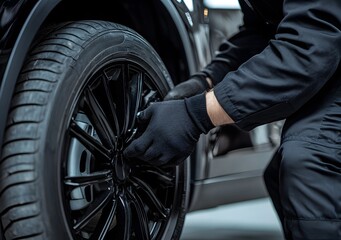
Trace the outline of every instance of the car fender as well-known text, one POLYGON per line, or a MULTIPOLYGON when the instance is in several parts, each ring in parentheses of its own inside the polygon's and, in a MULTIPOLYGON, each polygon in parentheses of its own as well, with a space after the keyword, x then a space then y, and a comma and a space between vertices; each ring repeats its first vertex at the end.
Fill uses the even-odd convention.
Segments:
POLYGON ((15 85, 26 55, 35 36, 41 25, 50 12, 61 0, 39 0, 34 6, 25 21, 20 31, 9 56, 8 60, 1 83, 0 92, 0 108, 2 112, 0 120, 0 151, 1 149, 5 125, 7 120, 8 112, 15 85))

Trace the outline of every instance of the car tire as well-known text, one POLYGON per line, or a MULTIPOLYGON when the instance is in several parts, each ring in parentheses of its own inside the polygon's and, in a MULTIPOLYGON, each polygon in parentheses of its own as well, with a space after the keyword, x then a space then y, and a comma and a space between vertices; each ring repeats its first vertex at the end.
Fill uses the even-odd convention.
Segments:
POLYGON ((1 156, 0 211, 2 231, 5 239, 154 239, 179 239, 184 222, 188 197, 189 180, 187 162, 175 167, 156 167, 134 159, 125 159, 122 153, 125 147, 144 130, 136 120, 136 114, 153 102, 161 100, 172 86, 172 82, 164 65, 156 52, 143 37, 125 26, 103 21, 77 21, 59 24, 45 29, 32 47, 17 82, 10 109, 1 156))

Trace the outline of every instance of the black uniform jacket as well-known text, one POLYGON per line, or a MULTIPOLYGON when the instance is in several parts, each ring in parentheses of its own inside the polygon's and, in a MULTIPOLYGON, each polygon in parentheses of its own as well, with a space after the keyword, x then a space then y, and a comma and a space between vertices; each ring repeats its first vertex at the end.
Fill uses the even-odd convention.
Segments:
POLYGON ((218 52, 212 62, 204 70, 213 80, 215 86, 214 91, 218 101, 239 127, 249 130, 259 125, 286 118, 297 111, 309 100, 332 78, 338 78, 341 84, 341 71, 337 71, 340 63, 341 53, 341 0, 241 0, 240 4, 244 15, 244 23, 239 32, 221 45, 218 52))

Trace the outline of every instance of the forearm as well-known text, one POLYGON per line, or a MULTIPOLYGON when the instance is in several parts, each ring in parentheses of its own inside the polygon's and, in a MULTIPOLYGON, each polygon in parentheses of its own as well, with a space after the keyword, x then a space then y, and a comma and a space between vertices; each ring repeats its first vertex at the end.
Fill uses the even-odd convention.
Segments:
POLYGON ((227 124, 234 123, 234 122, 230 117, 224 110, 219 103, 216 98, 213 90, 206 93, 206 106, 207 112, 214 126, 217 126, 227 124))

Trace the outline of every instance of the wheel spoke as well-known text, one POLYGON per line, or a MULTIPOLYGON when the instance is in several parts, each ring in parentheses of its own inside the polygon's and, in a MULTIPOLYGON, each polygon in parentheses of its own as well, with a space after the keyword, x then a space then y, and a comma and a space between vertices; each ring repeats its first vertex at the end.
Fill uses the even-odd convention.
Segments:
POLYGON ((120 210, 118 215, 119 215, 118 219, 117 220, 119 224, 119 225, 122 229, 119 230, 121 235, 122 239, 130 239, 131 223, 131 216, 132 218, 130 205, 127 200, 127 199, 124 195, 120 195, 119 198, 118 206, 120 210))
POLYGON ((131 201, 133 208, 134 208, 136 217, 133 216, 134 226, 135 231, 137 239, 146 240, 150 240, 150 233, 148 225, 148 218, 146 213, 144 209, 143 203, 139 196, 137 194, 135 195, 129 192, 128 193, 130 198, 132 202, 131 201))
POLYGON ((89 88, 84 91, 85 97, 85 103, 88 108, 86 109, 88 110, 87 114, 97 133, 98 134, 101 141, 105 146, 111 149, 115 147, 116 146, 116 142, 114 141, 115 137, 107 118, 92 91, 89 88))
POLYGON ((129 70, 129 65, 127 64, 128 65, 124 65, 123 74, 122 88, 123 96, 123 113, 122 115, 124 116, 123 123, 122 134, 124 134, 127 132, 129 123, 130 121, 130 105, 129 88, 129 84, 128 84, 130 79, 129 70))
POLYGON ((112 192, 105 191, 100 193, 86 210, 81 219, 79 219, 77 223, 73 226, 74 230, 78 231, 83 228, 103 209, 108 205, 111 200, 112 202, 112 192))
POLYGON ((174 186, 174 177, 162 171, 154 169, 140 169, 138 173, 138 174, 142 176, 146 174, 149 174, 154 176, 157 180, 162 182, 163 183, 167 186, 174 186))
POLYGON ((105 77, 102 80, 103 85, 105 93, 106 101, 108 103, 110 111, 111 119, 112 117, 112 122, 114 123, 116 131, 116 135, 119 136, 120 132, 119 122, 118 120, 116 107, 114 105, 114 100, 112 96, 112 92, 110 89, 109 82, 111 79, 115 79, 115 81, 117 77, 120 73, 121 72, 120 69, 117 69, 113 74, 113 76, 106 76, 108 75, 104 72, 105 77))
POLYGON ((135 124, 136 118, 136 116, 139 110, 142 96, 143 90, 142 86, 143 80, 143 75, 144 74, 140 73, 133 76, 129 84, 130 85, 129 90, 129 96, 131 105, 130 108, 130 122, 128 128, 128 130, 132 130, 135 124))
POLYGON ((164 207, 164 206, 157 197, 148 184, 141 180, 136 177, 132 177, 131 180, 131 181, 136 188, 141 190, 145 197, 145 198, 152 206, 158 213, 163 219, 167 218, 169 211, 170 210, 164 207))
POLYGON ((84 147, 88 149, 93 155, 97 157, 96 159, 100 160, 104 160, 108 162, 110 161, 110 151, 103 146, 102 146, 100 142, 99 142, 91 136, 80 127, 77 124, 74 120, 72 120, 70 126, 70 132, 74 137, 84 145, 84 147))
POLYGON ((90 174, 86 174, 78 176, 66 176, 65 179, 64 183, 69 186, 77 187, 89 185, 93 184, 97 184, 107 182, 112 181, 112 171, 110 170, 106 170, 108 171, 95 172, 90 174))
POLYGON ((113 222, 117 206, 117 202, 116 201, 112 201, 111 204, 109 204, 103 209, 102 214, 94 232, 92 236, 91 235, 91 240, 104 240, 109 230, 111 225, 113 222))

